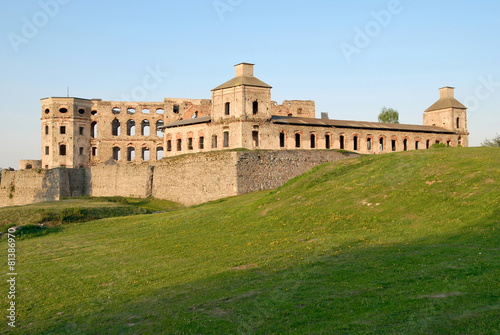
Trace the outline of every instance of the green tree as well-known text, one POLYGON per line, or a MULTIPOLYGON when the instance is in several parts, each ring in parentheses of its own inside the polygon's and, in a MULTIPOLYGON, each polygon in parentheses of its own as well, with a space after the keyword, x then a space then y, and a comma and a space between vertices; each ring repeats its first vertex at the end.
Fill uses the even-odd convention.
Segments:
POLYGON ((398 111, 391 108, 389 108, 383 107, 378 117, 378 122, 389 123, 399 123, 399 115, 398 111))
POLYGON ((500 147, 500 135, 497 135, 496 137, 491 140, 485 139, 481 144, 481 146, 486 147, 500 147))

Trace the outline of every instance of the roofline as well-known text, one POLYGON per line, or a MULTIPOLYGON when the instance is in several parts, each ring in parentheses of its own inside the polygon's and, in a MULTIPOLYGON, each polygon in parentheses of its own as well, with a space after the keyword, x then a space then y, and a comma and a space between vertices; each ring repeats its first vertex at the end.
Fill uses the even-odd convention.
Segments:
POLYGON ((88 101, 96 100, 98 99, 77 98, 79 97, 48 97, 40 99, 42 102, 42 100, 53 99, 72 99, 88 101))

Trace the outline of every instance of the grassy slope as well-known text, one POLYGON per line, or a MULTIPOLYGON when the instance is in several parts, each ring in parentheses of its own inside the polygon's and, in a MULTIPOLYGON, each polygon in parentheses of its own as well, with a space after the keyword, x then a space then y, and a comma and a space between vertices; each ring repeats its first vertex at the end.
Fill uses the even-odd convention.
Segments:
POLYGON ((367 157, 324 165, 288 183, 277 191, 256 193, 164 214, 107 219, 67 226, 62 232, 18 242, 18 324, 20 333, 115 334, 144 334, 161 333, 184 334, 284 333, 297 334, 401 334, 499 334, 499 257, 500 149, 466 149, 445 149, 367 157))

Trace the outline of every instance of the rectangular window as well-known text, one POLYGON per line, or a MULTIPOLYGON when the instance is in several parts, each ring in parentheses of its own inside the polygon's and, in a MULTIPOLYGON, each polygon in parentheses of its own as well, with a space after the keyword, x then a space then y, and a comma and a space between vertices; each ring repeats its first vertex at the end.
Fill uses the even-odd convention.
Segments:
POLYGON ((45 146, 45 155, 49 155, 49 146, 45 146))
POLYGON ((429 149, 430 145, 430 140, 427 140, 426 143, 426 148, 429 149))
POLYGON ((188 150, 193 150, 193 138, 188 138, 188 150))
POLYGON ((60 126, 60 134, 66 134, 66 127, 64 126, 60 126))
POLYGON ((45 135, 48 135, 49 133, 49 127, 47 126, 45 126, 45 135))
POLYGON ((397 149, 396 140, 391 140, 392 150, 392 151, 396 151, 397 149))
POLYGON ((79 147, 79 155, 82 156, 84 155, 84 148, 83 147, 79 147))
POLYGON ((416 141, 415 144, 415 150, 419 150, 419 141, 416 141))
POLYGON ((61 156, 65 156, 66 154, 66 146, 65 144, 61 144, 59 148, 59 153, 61 156))
POLYGON ((84 127, 79 127, 79 135, 82 136, 84 135, 84 127))
POLYGON ((170 152, 172 151, 172 145, 171 140, 167 140, 167 151, 170 152))
POLYGON ((325 145, 326 149, 330 149, 331 147, 331 139, 330 135, 326 135, 325 138, 325 143, 326 141, 325 145))
POLYGON ((285 134, 284 132, 280 132, 280 147, 283 148, 285 147, 285 134))
POLYGON ((300 148, 301 146, 301 137, 300 133, 296 133, 295 136, 295 146, 296 148, 300 148))
POLYGON ((204 149, 204 137, 200 137, 199 140, 199 149, 202 150, 204 149))
POLYGON ((226 102, 225 105, 225 115, 230 115, 230 102, 226 102))
POLYGON ((229 146, 229 132, 225 132, 223 133, 224 135, 223 140, 223 144, 224 148, 230 147, 229 146))
POLYGON ((368 150, 370 151, 372 147, 372 143, 371 140, 372 142, 371 138, 367 138, 367 150, 368 150))
POLYGON ((253 147, 259 147, 259 132, 257 131, 252 131, 252 137, 253 147))
POLYGON ((358 149, 358 136, 354 136, 353 141, 354 141, 353 146, 353 148, 356 152, 358 149))
POLYGON ((381 152, 384 151, 384 140, 385 139, 381 138, 379 139, 380 149, 381 152))
POLYGON ((217 137, 218 136, 214 135, 212 137, 212 148, 217 148, 217 137))
POLYGON ((97 148, 96 147, 92 147, 92 155, 93 157, 97 156, 97 148))
POLYGON ((182 141, 181 139, 177 139, 177 151, 181 151, 182 149, 182 141))
POLYGON ((340 149, 343 149, 341 150, 345 149, 345 138, 342 134, 340 137, 340 149))
POLYGON ((315 148, 316 146, 316 136, 313 134, 311 134, 310 137, 310 146, 311 148, 315 148))

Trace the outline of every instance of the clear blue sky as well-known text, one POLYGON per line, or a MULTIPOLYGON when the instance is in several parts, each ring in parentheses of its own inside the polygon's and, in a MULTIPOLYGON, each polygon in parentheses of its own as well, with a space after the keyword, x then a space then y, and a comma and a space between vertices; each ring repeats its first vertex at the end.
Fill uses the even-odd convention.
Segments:
POLYGON ((383 106, 399 110, 401 123, 422 124, 422 112, 438 99, 440 86, 454 86, 457 99, 470 107, 468 117, 471 145, 476 146, 500 132, 500 0, 466 1, 462 0, 338 1, 201 0, 191 1, 88 1, 66 0, 16 1, 1 0, 0 25, 0 121, 0 167, 17 167, 19 159, 40 159, 40 98, 65 95, 69 85, 71 96, 109 100, 121 100, 139 87, 150 69, 157 69, 169 75, 161 78, 144 96, 146 101, 161 101, 166 97, 211 99, 211 89, 234 77, 234 64, 242 62, 256 63, 255 76, 273 86, 272 97, 275 101, 296 99, 315 100, 318 114, 329 111, 330 118, 354 120, 375 121, 383 106))

